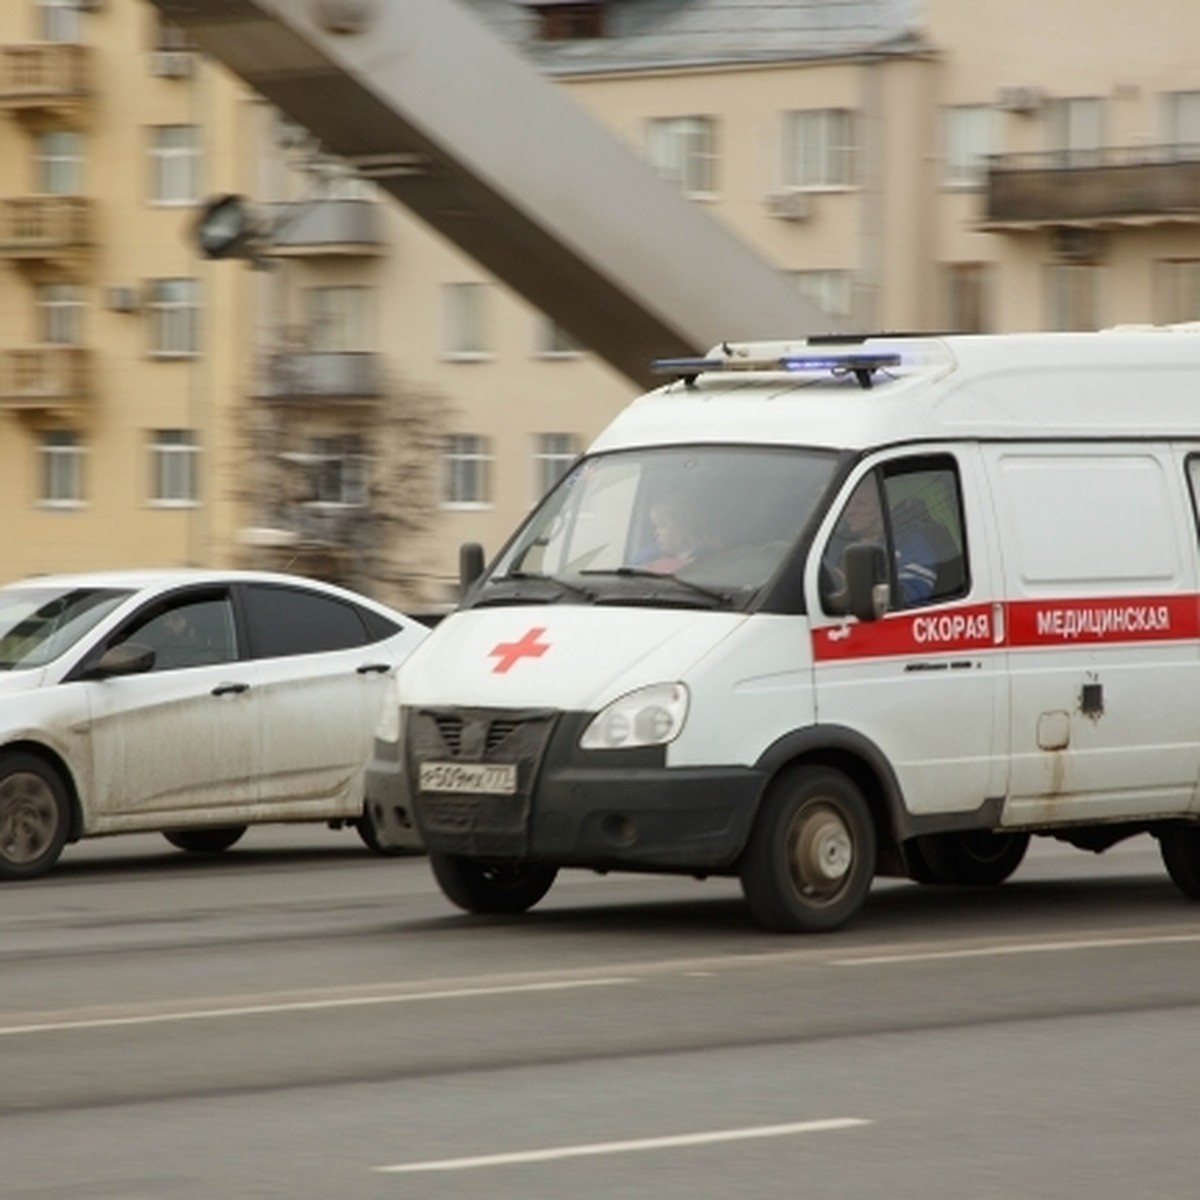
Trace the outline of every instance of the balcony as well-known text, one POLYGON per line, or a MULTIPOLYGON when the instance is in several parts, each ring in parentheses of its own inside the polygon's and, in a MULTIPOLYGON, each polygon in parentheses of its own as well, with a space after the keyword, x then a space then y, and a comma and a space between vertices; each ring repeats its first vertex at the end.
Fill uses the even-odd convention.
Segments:
POLYGON ((272 256, 331 256, 358 257, 380 255, 384 249, 378 205, 372 201, 328 199, 271 205, 272 233, 266 254, 272 256))
POLYGON ((47 345, 0 351, 0 411, 35 411, 73 409, 84 403, 91 394, 91 367, 89 351, 81 347, 61 345, 47 345))
POLYGON ((1150 225, 1176 223, 1200 223, 1200 145, 1149 146, 994 156, 990 161, 986 197, 986 214, 980 224, 981 229, 1008 230, 1066 224, 1085 225, 1150 225))
POLYGON ((0 109, 16 113, 71 112, 84 104, 91 94, 88 49, 80 44, 49 42, 0 46, 0 109))
POLYGON ((84 197, 60 195, 37 195, 0 198, 0 258, 38 262, 59 262, 76 258, 90 245, 91 202, 84 197))
POLYGON ((260 395, 263 399, 293 402, 374 401, 383 395, 383 376, 380 355, 367 352, 295 352, 278 354, 271 359, 260 395))

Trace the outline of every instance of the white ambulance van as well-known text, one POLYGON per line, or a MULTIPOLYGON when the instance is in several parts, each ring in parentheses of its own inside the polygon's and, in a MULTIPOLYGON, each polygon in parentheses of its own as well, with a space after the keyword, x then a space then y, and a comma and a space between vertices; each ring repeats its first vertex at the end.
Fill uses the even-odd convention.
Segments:
POLYGON ((904 875, 922 883, 998 885, 1019 866, 1032 835, 1047 835, 1096 853, 1138 833, 1157 838, 1168 874, 1187 896, 1200 896, 1200 329, 1181 327, 1074 334, 824 339, 719 346, 707 358, 659 364, 673 379, 625 409, 530 516, 451 613, 401 666, 397 709, 379 730, 395 762, 373 764, 367 800, 398 840, 414 822, 445 895, 470 912, 519 912, 537 903, 562 867, 738 876, 753 917, 772 930, 817 931, 839 927, 861 907, 876 874, 904 875))

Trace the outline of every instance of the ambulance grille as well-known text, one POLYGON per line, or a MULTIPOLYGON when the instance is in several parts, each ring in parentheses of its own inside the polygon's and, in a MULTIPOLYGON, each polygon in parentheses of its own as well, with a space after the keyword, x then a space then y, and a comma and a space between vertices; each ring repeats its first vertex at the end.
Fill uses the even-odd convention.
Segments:
MULTIPOLYGON (((461 756, 463 745, 464 720, 456 715, 441 714, 434 716, 434 722, 447 749, 455 757, 461 756)), ((523 721, 513 718, 496 717, 487 722, 484 753, 489 754, 498 748, 516 731, 522 726, 523 721)))

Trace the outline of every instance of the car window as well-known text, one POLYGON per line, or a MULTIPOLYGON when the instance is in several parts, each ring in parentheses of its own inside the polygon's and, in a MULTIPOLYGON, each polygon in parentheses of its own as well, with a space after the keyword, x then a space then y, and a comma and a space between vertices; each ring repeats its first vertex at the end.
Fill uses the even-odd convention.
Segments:
POLYGON ((243 595, 253 657, 264 658, 316 653, 357 647, 379 638, 368 635, 367 626, 356 605, 337 598, 299 588, 265 584, 252 584, 244 586, 243 595))
POLYGON ((159 605, 123 632, 119 640, 147 646, 156 652, 152 671, 174 670, 233 661, 238 657, 236 634, 231 603, 228 596, 208 597, 165 605, 159 605))

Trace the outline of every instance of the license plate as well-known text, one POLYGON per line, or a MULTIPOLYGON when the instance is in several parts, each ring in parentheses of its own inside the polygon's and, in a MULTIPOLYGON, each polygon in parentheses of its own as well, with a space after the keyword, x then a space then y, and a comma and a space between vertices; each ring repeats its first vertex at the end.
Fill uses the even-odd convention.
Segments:
POLYGON ((516 792, 516 764, 445 763, 432 762, 419 764, 419 790, 430 792, 475 793, 510 795, 516 792))

